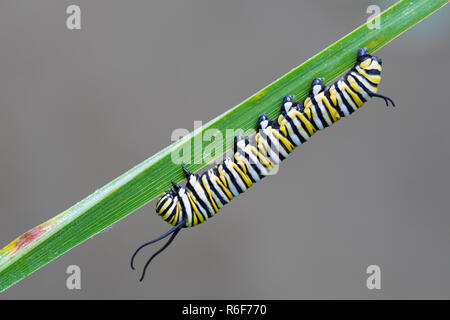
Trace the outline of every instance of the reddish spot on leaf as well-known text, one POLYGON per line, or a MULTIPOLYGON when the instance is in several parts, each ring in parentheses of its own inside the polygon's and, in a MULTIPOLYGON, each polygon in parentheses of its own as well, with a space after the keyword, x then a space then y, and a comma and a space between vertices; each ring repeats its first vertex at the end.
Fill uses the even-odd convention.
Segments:
POLYGON ((14 249, 9 253, 12 254, 27 246, 27 245, 46 232, 48 230, 42 225, 28 231, 22 235, 17 239, 16 238, 14 249))

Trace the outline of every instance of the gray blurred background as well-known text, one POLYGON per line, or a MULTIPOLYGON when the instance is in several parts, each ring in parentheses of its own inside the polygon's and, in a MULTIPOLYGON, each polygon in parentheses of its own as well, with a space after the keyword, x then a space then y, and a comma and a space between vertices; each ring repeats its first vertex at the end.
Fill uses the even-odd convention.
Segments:
MULTIPOLYGON (((381 92, 395 99, 398 108, 386 108, 381 100, 371 101, 359 112, 317 135, 285 161, 278 174, 263 181, 224 208, 218 216, 193 230, 185 230, 168 250, 154 261, 145 283, 138 283, 139 273, 130 271, 129 258, 138 245, 165 232, 169 226, 154 214, 154 203, 148 204, 113 227, 78 246, 0 295, 0 299, 23 298, 91 299, 130 299, 263 298, 272 299, 333 298, 450 298, 450 169, 450 144, 448 87, 450 36, 449 5, 378 51, 384 68, 381 92), (81 266, 82 290, 66 290, 66 267, 73 264, 81 266), (373 264, 381 267, 381 290, 366 289, 366 267, 373 264)), ((59 213, 170 143, 171 131, 177 127, 192 130, 194 120, 209 121, 367 21, 366 6, 377 3, 384 11, 393 1, 198 0, 142 1, 17 1, 0 1, 0 248, 24 232, 59 213), (66 28, 66 7, 72 3, 81 6, 81 31, 71 31, 66 28)), ((150 247, 137 259, 138 270, 156 247, 150 247)))

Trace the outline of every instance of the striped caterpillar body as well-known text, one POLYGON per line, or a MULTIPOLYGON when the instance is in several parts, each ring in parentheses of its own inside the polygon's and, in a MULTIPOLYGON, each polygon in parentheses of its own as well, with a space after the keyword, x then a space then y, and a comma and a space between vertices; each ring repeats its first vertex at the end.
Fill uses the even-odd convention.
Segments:
POLYGON ((156 212, 165 221, 174 226, 171 230, 159 237, 140 246, 133 255, 130 266, 134 269, 134 258, 140 249, 171 235, 167 243, 148 260, 144 268, 140 281, 144 278, 147 267, 154 257, 164 250, 173 240, 181 229, 195 226, 204 222, 216 214, 221 208, 235 197, 244 192, 256 182, 269 175, 274 166, 279 164, 298 146, 308 141, 314 133, 327 127, 342 118, 348 116, 358 109, 372 97, 384 98, 386 105, 395 105, 391 99, 377 93, 381 77, 381 59, 370 55, 365 48, 358 50, 356 63, 345 75, 330 86, 324 86, 322 78, 316 78, 312 82, 308 97, 303 102, 295 102, 292 96, 286 96, 283 100, 281 106, 281 115, 270 121, 265 113, 258 118, 257 132, 253 141, 240 135, 235 136, 233 156, 225 158, 221 163, 201 174, 190 173, 186 168, 181 167, 187 179, 186 188, 172 182, 173 186, 162 195, 156 204, 156 212))

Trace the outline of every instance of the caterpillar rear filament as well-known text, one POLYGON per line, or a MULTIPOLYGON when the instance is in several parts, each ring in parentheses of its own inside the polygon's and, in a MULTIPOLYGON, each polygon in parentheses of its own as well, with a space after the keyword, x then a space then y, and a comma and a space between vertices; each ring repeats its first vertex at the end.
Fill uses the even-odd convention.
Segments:
POLYGON ((342 118, 350 115, 373 97, 378 97, 384 99, 387 105, 396 106, 390 98, 377 93, 381 78, 382 60, 371 55, 364 48, 358 50, 356 63, 345 75, 330 86, 325 86, 321 77, 313 80, 309 91, 309 95, 303 102, 295 102, 292 96, 286 96, 283 100, 281 106, 281 115, 270 121, 265 113, 258 118, 258 132, 255 136, 253 141, 238 134, 235 138, 233 158, 227 157, 223 162, 200 175, 189 172, 186 168, 181 167, 187 179, 186 188, 172 182, 173 186, 162 195, 156 204, 156 212, 165 221, 174 226, 169 231, 157 238, 140 246, 131 257, 131 267, 134 271, 134 259, 137 253, 144 247, 170 236, 166 244, 153 255, 149 259, 145 265, 140 280, 143 281, 148 264, 171 243, 182 228, 188 228, 203 223, 217 213, 226 204, 270 173, 274 166, 279 164, 283 160, 298 146, 308 141, 317 131, 322 130, 342 118))

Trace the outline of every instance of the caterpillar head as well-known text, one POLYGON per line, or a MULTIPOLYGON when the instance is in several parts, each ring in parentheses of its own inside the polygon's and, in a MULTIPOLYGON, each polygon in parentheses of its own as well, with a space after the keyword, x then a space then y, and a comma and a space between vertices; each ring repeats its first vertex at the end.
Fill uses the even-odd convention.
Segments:
POLYGON ((357 62, 360 67, 365 70, 376 70, 381 71, 382 61, 380 58, 373 56, 369 54, 366 48, 360 48, 362 49, 358 49, 357 56, 357 62))

